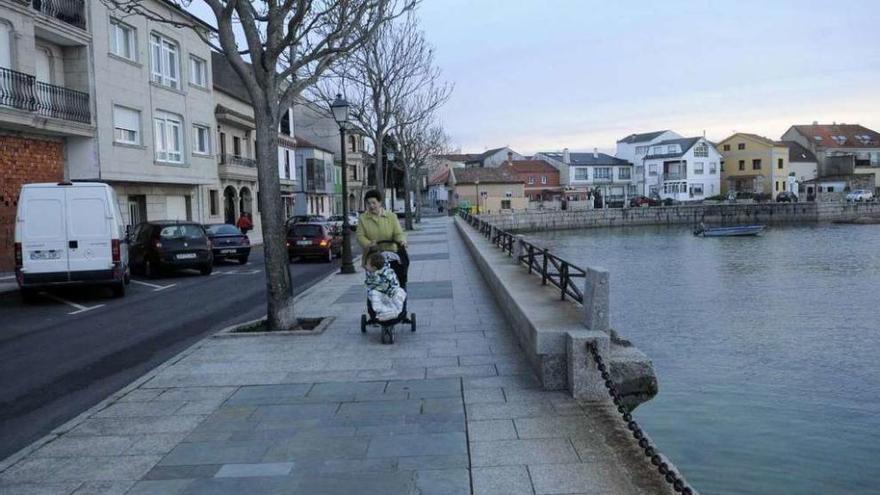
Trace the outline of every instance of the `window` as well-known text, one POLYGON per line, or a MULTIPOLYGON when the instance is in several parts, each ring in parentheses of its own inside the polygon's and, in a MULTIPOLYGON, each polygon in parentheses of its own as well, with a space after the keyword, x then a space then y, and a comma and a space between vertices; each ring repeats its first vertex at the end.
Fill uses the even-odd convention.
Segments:
POLYGON ((284 170, 284 177, 288 179, 292 178, 291 177, 290 168, 290 151, 289 149, 285 149, 284 170))
POLYGON ((178 88, 178 47, 174 42, 166 38, 156 34, 152 34, 150 38, 151 42, 151 73, 152 81, 166 86, 178 88))
POLYGON ((233 136, 233 155, 236 157, 242 157, 241 149, 241 145, 242 143, 241 138, 237 136, 233 136))
POLYGON ((650 164, 649 167, 649 175, 652 176, 657 176, 658 174, 658 168, 657 164, 650 164))
POLYGON ((697 174, 703 174, 704 172, 704 162, 694 162, 694 173, 697 174))
POLYGON ((744 171, 745 169, 745 161, 743 160, 739 160, 738 168, 740 171, 744 171))
POLYGON ((534 184, 535 182, 534 177, 532 176, 528 176, 528 184, 534 184))
POLYGON ((584 167, 577 167, 574 169, 575 173, 575 180, 582 181, 587 181, 588 179, 588 168, 584 167))
POLYGON ((778 169, 783 169, 783 159, 781 158, 779 158, 777 162, 777 165, 778 169))
POLYGON ((12 38, 14 32, 11 25, 4 20, 0 19, 0 68, 12 68, 12 52, 11 54, 12 38))
POLYGON ((199 125, 193 125, 193 153, 208 155, 211 151, 209 135, 210 131, 208 127, 199 125))
POLYGON ((838 135, 839 136, 832 136, 832 138, 838 145, 842 145, 846 143, 846 138, 847 137, 838 135))
POLYGON ((675 153, 676 153, 678 149, 677 145, 669 145, 667 146, 667 150, 666 152, 670 154, 675 153))
POLYGON ((637 155, 641 155, 645 154, 647 150, 647 146, 636 146, 635 149, 635 154, 637 155))
POLYGON ((137 57, 136 44, 135 29, 128 25, 112 19, 110 30, 110 48, 112 53, 123 58, 134 61, 137 57))
POLYGON ((154 118, 154 133, 156 153, 156 160, 161 162, 182 163, 182 157, 183 141, 181 119, 177 116, 163 112, 157 112, 154 118))
POLYGON ((745 150, 746 148, 746 147, 745 143, 738 143, 738 150, 745 150))
POLYGON ((612 177, 612 167, 596 167, 594 174, 594 180, 598 180, 605 179, 610 180, 612 177))
POLYGON ((708 157, 708 145, 705 143, 699 143, 694 149, 694 156, 697 157, 708 157))
POLYGON ((720 170, 723 174, 724 170, 724 163, 726 162, 722 161, 720 163, 720 170))
POLYGON ((207 87, 207 65, 205 60, 194 56, 190 56, 190 83, 200 87, 207 87))
POLYGON ((716 163, 714 162, 710 162, 709 165, 709 174, 712 175, 716 174, 716 163))
POLYGON ((501 209, 507 209, 507 210, 511 209, 511 201, 509 200, 502 200, 501 203, 501 209))
POLYGON ((730 145, 729 144, 725 144, 724 146, 723 144, 723 150, 726 151, 730 151, 731 149, 730 145))
POLYGON ((288 108, 285 112, 281 119, 279 128, 281 133, 288 136, 293 136, 290 120, 290 111, 288 108))
POLYGON ((631 169, 628 167, 622 167, 618 168, 618 179, 621 180, 630 180, 631 178, 631 169))
POLYGON ((120 143, 137 145, 141 144, 140 133, 140 112, 136 110, 114 105, 113 110, 114 132, 114 141, 120 143))
POLYGON ((703 194, 703 184, 692 184, 690 187, 690 195, 693 196, 702 196, 703 194))
POLYGON ((656 146, 652 148, 652 154, 663 154, 664 150, 663 146, 656 146))
POLYGON ((780 189, 780 183, 777 181, 775 181, 775 190, 777 193, 780 189))
POLYGON ((210 189, 210 214, 213 216, 218 215, 219 209, 219 191, 214 189, 210 189))
POLYGON ((752 162, 752 169, 755 170, 761 170, 761 159, 753 159, 752 162))
POLYGON ((353 134, 348 136, 349 147, 349 151, 351 152, 355 152, 357 151, 357 147, 356 138, 353 134))
POLYGON ((644 166, 642 165, 635 167, 635 175, 640 178, 644 176, 644 166))
POLYGON ((541 184, 547 184, 547 177, 545 176, 541 176, 541 184))
POLYGON ((226 137, 225 133, 221 132, 219 133, 220 153, 222 155, 226 155, 226 137))
POLYGON ((505 197, 509 198, 513 196, 513 195, 512 191, 506 191, 505 193, 505 197))

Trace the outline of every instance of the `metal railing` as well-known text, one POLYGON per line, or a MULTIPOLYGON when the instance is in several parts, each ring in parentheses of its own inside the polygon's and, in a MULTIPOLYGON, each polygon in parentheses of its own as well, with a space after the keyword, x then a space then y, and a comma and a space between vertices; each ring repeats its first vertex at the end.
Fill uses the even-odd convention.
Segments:
POLYGON ((4 68, 0 68, 0 106, 10 107, 36 113, 42 116, 84 123, 89 124, 91 120, 89 94, 87 93, 58 86, 36 80, 34 76, 4 68))
POLYGON ((254 168, 256 167, 256 160, 252 158, 248 158, 239 156, 232 154, 220 154, 220 164, 225 165, 233 165, 254 168))
POLYGON ((5 68, 0 68, 0 106, 10 107, 33 112, 36 108, 36 100, 34 92, 35 77, 30 75, 5 68))
POLYGON ((86 93, 38 81, 35 83, 36 103, 36 111, 39 115, 84 123, 91 123, 90 113, 89 95, 86 93))
POLYGON ((510 256, 520 253, 517 258, 518 263, 526 265, 530 274, 535 273, 541 277, 542 285, 551 284, 559 289, 561 300, 569 298, 583 304, 583 292, 579 284, 574 283, 573 279, 583 279, 587 276, 585 270, 561 258, 550 253, 548 249, 539 247, 519 238, 515 235, 500 229, 468 212, 461 210, 460 216, 493 244, 501 249, 510 256), (517 243, 519 243, 521 250, 517 250, 517 243))
POLYGON ((85 0, 32 0, 31 4, 34 9, 44 14, 79 28, 86 29, 85 6, 85 0))

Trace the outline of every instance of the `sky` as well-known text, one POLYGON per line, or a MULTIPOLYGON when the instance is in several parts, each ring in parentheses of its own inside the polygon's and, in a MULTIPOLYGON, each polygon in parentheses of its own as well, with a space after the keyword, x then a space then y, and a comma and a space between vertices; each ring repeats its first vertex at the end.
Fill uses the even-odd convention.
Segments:
MULTIPOLYGON (((616 141, 630 134, 669 128, 685 136, 705 136, 717 142, 736 132, 750 132, 778 140, 791 125, 813 123, 858 123, 880 132, 880 13, 874 0, 736 0, 631 0, 627 2, 580 0, 424 0, 418 11, 426 37, 436 49, 436 61, 445 79, 455 84, 453 94, 439 115, 454 148, 473 153, 507 145, 522 154, 563 149, 614 152, 616 141)), ((196 1, 191 8, 200 11, 196 1)))
POLYGON ((419 10, 426 35, 437 49, 437 62, 447 79, 455 84, 454 94, 441 112, 444 126, 462 152, 477 152, 508 145, 523 154, 560 149, 614 151, 616 141, 632 133, 671 129, 687 136, 705 135, 717 142, 735 132, 750 132, 777 139, 793 124, 828 123, 859 123, 880 132, 880 14, 874 1, 850 0, 820 1, 758 1, 662 0, 600 1, 426 0, 419 10))

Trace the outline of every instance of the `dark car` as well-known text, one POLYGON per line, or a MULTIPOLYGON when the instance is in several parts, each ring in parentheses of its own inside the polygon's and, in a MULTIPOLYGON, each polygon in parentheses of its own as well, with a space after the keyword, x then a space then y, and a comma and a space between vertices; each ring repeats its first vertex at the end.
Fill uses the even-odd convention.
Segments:
POLYGON ((789 191, 783 191, 778 194, 776 198, 776 202, 798 202, 798 198, 793 192, 789 191))
POLYGON ((289 225, 300 223, 328 223, 328 218, 324 216, 320 215, 296 215, 289 219, 288 222, 289 225))
POLYGON ((331 262, 334 255, 338 256, 341 252, 341 239, 337 236, 333 236, 328 225, 321 223, 298 223, 289 225, 287 235, 287 246, 289 259, 312 257, 319 258, 327 262, 331 262))
POLYGON ((658 199, 645 196, 637 196, 630 199, 629 204, 630 207, 636 207, 647 206, 652 207, 661 205, 661 201, 658 199))
POLYGON ((236 227, 229 224, 210 224, 204 226, 208 236, 211 241, 214 261, 235 259, 242 265, 247 263, 251 248, 249 238, 236 227))
POLYGON ((132 270, 152 278, 167 269, 198 269, 202 275, 209 275, 213 268, 213 259, 211 242, 201 224, 185 221, 152 221, 139 224, 132 231, 130 239, 129 257, 132 270))

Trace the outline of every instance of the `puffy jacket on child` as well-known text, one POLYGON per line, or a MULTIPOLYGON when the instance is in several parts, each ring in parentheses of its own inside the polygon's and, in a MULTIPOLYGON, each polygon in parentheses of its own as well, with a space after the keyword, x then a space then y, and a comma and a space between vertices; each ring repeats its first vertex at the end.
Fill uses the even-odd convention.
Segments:
POLYGON ((387 263, 384 267, 374 272, 367 272, 366 277, 366 284, 371 305, 379 321, 388 321, 397 317, 403 310, 404 304, 406 297, 406 293, 400 286, 394 271, 387 263))

